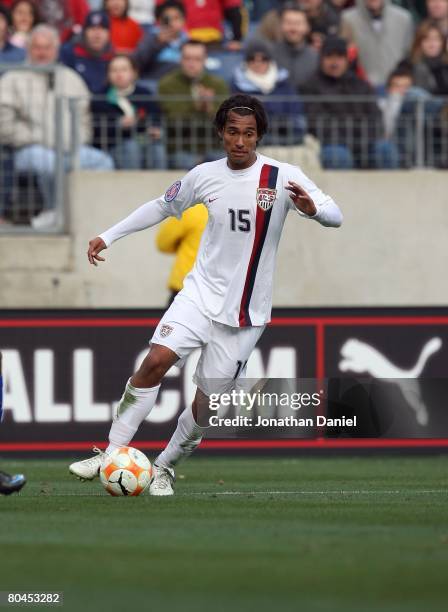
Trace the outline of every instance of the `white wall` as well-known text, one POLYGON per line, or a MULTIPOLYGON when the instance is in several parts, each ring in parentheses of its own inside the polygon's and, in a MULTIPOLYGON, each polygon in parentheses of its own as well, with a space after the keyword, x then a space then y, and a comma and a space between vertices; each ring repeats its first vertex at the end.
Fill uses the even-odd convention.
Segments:
MULTIPOLYGON (((311 175, 316 183, 339 203, 346 217, 343 227, 337 230, 324 228, 291 214, 287 220, 279 251, 273 304, 278 306, 407 305, 446 305, 448 301, 447 267, 448 263, 447 235, 448 221, 448 172, 423 170, 400 172, 321 172, 311 175)), ((106 254, 107 262, 97 268, 89 265, 85 256, 88 240, 127 214, 137 205, 163 192, 179 176, 172 172, 124 172, 107 174, 80 172, 70 178, 70 236, 56 237, 0 237, 0 307, 156 307, 165 305, 167 294, 165 286, 172 259, 157 252, 154 246, 156 227, 118 242, 106 254)))

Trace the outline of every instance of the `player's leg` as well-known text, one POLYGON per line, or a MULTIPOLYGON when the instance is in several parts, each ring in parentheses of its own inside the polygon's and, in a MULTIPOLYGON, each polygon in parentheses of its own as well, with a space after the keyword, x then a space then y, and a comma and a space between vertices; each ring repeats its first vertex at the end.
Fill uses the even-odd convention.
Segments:
POLYGON ((152 483, 150 489, 151 494, 158 495, 168 495, 173 493, 170 481, 174 478, 174 467, 180 461, 188 457, 197 448, 206 429, 198 424, 204 422, 203 416, 208 411, 209 397, 210 393, 222 393, 230 390, 236 384, 236 380, 245 375, 245 367, 252 352, 265 327, 236 328, 212 322, 212 330, 209 341, 203 350, 197 368, 194 379, 198 387, 193 405, 186 407, 179 417, 177 427, 167 446, 157 458, 154 463, 155 469, 161 468, 172 478, 168 479, 164 476, 159 486, 156 478, 152 483))
POLYGON ((198 425, 199 420, 198 415, 203 413, 208 410, 209 398, 198 387, 192 406, 187 407, 181 414, 178 419, 177 427, 165 449, 164 449, 153 463, 154 475, 150 485, 149 491, 151 495, 164 496, 174 494, 173 485, 175 478, 174 467, 180 461, 188 457, 195 450, 202 440, 204 428, 198 425))
MULTIPOLYGON (((109 435, 109 445, 105 453, 109 453, 121 446, 128 446, 142 421, 148 416, 155 404, 162 379, 166 373, 175 363, 180 367, 191 351, 203 344, 202 338, 208 334, 209 320, 201 314, 193 303, 179 295, 161 319, 151 340, 151 349, 139 369, 129 380, 119 404, 109 435)), ((70 467, 70 472, 84 480, 96 478, 105 454, 95 448, 97 455, 91 458, 74 463, 70 467)))
MULTIPOLYGON (((115 417, 112 423, 109 435, 109 444, 105 453, 110 453, 123 446, 128 446, 144 419, 148 416, 155 404, 162 380, 165 374, 178 360, 179 356, 169 348, 153 343, 148 353, 140 367, 128 381, 121 399, 118 405, 115 417)), ((89 481, 98 475, 104 455, 99 449, 95 448, 96 455, 85 460, 76 462, 70 465, 69 471, 79 478, 89 481)))

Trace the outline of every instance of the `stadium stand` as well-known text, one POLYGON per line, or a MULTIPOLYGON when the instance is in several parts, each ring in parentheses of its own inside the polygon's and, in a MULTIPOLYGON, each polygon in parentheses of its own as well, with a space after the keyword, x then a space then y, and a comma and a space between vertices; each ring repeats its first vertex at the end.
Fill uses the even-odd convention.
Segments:
MULTIPOLYGON (((160 169, 180 166, 173 158, 173 150, 182 153, 183 165, 189 166, 215 154, 216 145, 211 130, 211 110, 228 90, 250 91, 260 96, 271 110, 272 131, 264 146, 276 147, 276 157, 300 163, 299 149, 311 142, 312 155, 319 156, 323 167, 379 168, 448 167, 448 52, 448 0, 404 1, 376 0, 257 0, 208 0, 200 5, 189 1, 165 0, 41 0, 0 0, 0 130, 10 134, 0 145, 0 231, 6 232, 18 225, 32 228, 32 221, 44 209, 56 210, 63 207, 64 181, 68 171, 84 166, 83 147, 98 153, 108 169, 160 169), (5 125, 11 112, 7 102, 16 69, 26 64, 28 79, 47 79, 48 91, 53 92, 55 75, 63 73, 54 66, 42 73, 42 61, 31 62, 26 44, 34 25, 42 22, 57 29, 61 45, 60 62, 80 75, 90 90, 57 91, 55 108, 65 109, 47 116, 46 134, 60 134, 65 161, 52 168, 47 188, 31 167, 23 168, 18 164, 23 144, 16 134, 20 126, 5 125), (347 51, 348 65, 343 79, 323 76, 320 50, 337 30, 349 43, 347 51), (191 38, 206 43, 207 59, 200 76, 185 77, 181 89, 172 87, 181 74, 182 45, 191 38), (203 79, 221 85, 212 88, 216 99, 202 107, 195 98, 203 79), (193 104, 195 125, 181 126, 185 120, 178 113, 181 104, 193 104), (351 152, 343 164, 327 157, 328 150, 334 150, 342 144, 351 152), (54 187, 48 188, 52 180, 62 185, 56 197, 54 187), (117 51, 133 55, 129 62, 122 53, 116 62, 117 51), (177 129, 173 119, 177 112, 177 129)), ((26 145, 45 145, 33 137, 26 145)), ((31 107, 29 98, 22 103, 31 107)))

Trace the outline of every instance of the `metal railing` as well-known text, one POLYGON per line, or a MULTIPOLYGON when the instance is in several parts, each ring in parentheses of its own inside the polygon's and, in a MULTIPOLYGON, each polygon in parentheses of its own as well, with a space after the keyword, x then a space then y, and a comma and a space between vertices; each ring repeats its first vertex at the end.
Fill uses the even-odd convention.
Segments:
MULTIPOLYGON (((39 131, 39 137, 33 140, 35 125, 30 127, 29 143, 20 136, 21 121, 28 111, 19 106, 25 102, 4 93, 5 80, 0 80, 0 218, 0 232, 33 231, 40 228, 33 221, 42 211, 51 210, 55 213, 51 224, 43 227, 39 231, 59 232, 66 229, 65 198, 66 174, 75 169, 90 167, 83 155, 88 144, 90 154, 103 155, 96 169, 188 169, 198 163, 223 157, 222 146, 213 129, 213 113, 183 117, 174 105, 191 99, 175 95, 165 99, 148 96, 134 99, 135 106, 149 109, 149 104, 158 105, 160 111, 136 113, 135 120, 123 125, 120 114, 106 112, 97 102, 107 102, 106 98, 67 98, 50 87, 56 81, 53 69, 38 69, 49 79, 48 104, 52 103, 53 113, 39 131), (39 172, 39 164, 25 164, 27 148, 38 144, 52 151, 54 165, 47 174, 39 172), (11 121, 15 111, 19 121, 11 121), (86 143, 86 128, 90 135, 86 143)), ((269 116, 270 128, 260 147, 281 161, 301 165, 305 154, 315 158, 316 164, 331 169, 401 169, 429 167, 448 168, 448 100, 419 96, 406 98, 390 120, 387 116, 388 106, 371 97, 302 97, 285 98, 269 97, 264 99, 269 116)), ((36 101, 34 84, 29 91, 30 122, 40 119, 30 112, 36 101)), ((40 101, 42 114, 48 109, 46 100, 40 101)), ((14 67, 14 71, 30 71, 27 67, 14 67)))

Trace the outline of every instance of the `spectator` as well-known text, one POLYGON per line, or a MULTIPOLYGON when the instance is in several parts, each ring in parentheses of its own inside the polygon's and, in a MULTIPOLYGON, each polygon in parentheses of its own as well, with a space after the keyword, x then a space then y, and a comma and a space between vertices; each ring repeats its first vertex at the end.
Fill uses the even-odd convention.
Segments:
POLYGON ((278 144, 283 145, 301 142, 306 128, 303 106, 289 81, 289 74, 286 69, 277 67, 269 43, 261 41, 254 41, 246 48, 245 61, 235 69, 232 85, 233 93, 240 93, 263 97, 263 101, 266 111, 271 118, 271 130, 270 139, 264 138, 264 144, 278 144))
POLYGON ((267 13, 260 24, 258 30, 258 34, 264 38, 273 41, 278 41, 282 39, 280 20, 282 12, 289 9, 300 9, 307 15, 311 37, 313 32, 317 32, 323 37, 330 34, 335 35, 338 30, 340 18, 339 13, 331 3, 327 3, 323 0, 288 0, 283 2, 279 10, 272 10, 267 13))
POLYGON ((182 3, 175 0, 169 0, 156 8, 156 17, 158 25, 153 32, 146 34, 139 44, 134 55, 141 77, 155 81, 178 66, 180 61, 182 44, 188 39, 185 30, 185 10, 182 3))
POLYGON ((135 63, 131 57, 124 55, 117 55, 111 60, 108 70, 108 85, 102 99, 94 99, 91 106, 94 117, 94 144, 100 148, 107 148, 113 157, 117 168, 130 169, 155 168, 166 169, 165 148, 161 140, 160 117, 160 109, 156 103, 147 99, 150 95, 150 91, 136 83, 138 75, 135 63))
MULTIPOLYGON (((51 73, 12 69, 0 78, 0 138, 1 142, 14 148, 14 168, 17 173, 35 173, 45 204, 45 210, 31 221, 35 228, 45 229, 55 223, 55 214, 52 208, 54 204, 54 175, 56 160, 55 108, 57 97, 78 98, 79 122, 78 126, 80 143, 79 156, 80 167, 88 169, 109 170, 113 168, 113 162, 108 155, 88 145, 90 134, 89 93, 83 81, 78 74, 65 66, 55 65, 58 56, 59 36, 55 29, 46 25, 39 25, 31 33, 28 51, 28 65, 55 68, 51 73)), ((64 163, 68 168, 70 145, 70 117, 68 105, 63 105, 61 123, 63 143, 65 154, 64 163)))
POLYGON ((31 0, 15 0, 11 7, 12 31, 10 42, 17 47, 24 48, 27 46, 28 41, 31 30, 41 21, 40 14, 36 3, 31 0))
POLYGON ((56 28, 59 32, 61 40, 64 43, 74 36, 80 34, 82 30, 82 26, 90 10, 87 0, 40 0, 40 11, 43 22, 56 28))
POLYGON ((397 147, 397 154, 402 158, 396 165, 405 166, 409 165, 407 154, 409 151, 405 138, 408 131, 406 128, 413 128, 413 125, 407 125, 407 122, 402 112, 404 100, 411 89, 413 85, 413 75, 411 66, 403 63, 393 71, 389 77, 387 83, 386 95, 381 97, 378 102, 382 114, 384 135, 385 139, 393 143, 397 147), (398 152, 401 148, 401 156, 398 152))
POLYGON ((431 158, 429 161, 430 165, 434 165, 433 155, 440 153, 439 125, 438 118, 443 105, 441 101, 434 99, 427 91, 416 85, 412 63, 405 61, 398 65, 388 78, 386 95, 380 98, 378 104, 382 110, 385 138, 391 141, 396 148, 400 167, 410 167, 417 162, 416 156, 419 148, 416 141, 417 135, 421 138, 422 132, 416 130, 417 115, 422 109, 425 120, 425 135, 430 139, 432 146, 427 150, 431 158))
POLYGON ((208 218, 208 212, 206 207, 202 204, 198 204, 185 211, 180 219, 173 217, 165 220, 161 225, 157 235, 156 242, 158 250, 164 253, 171 254, 175 254, 175 260, 171 270, 168 282, 168 287, 170 294, 168 305, 173 301, 177 294, 183 287, 183 281, 194 265, 202 234, 207 224, 208 218))
POLYGON ((190 39, 197 40, 206 44, 213 43, 222 43, 224 36, 224 22, 227 21, 231 28, 232 34, 232 38, 226 45, 227 50, 238 51, 241 49, 242 32, 242 0, 202 0, 199 2, 196 0, 184 0, 184 4, 186 11, 186 27, 190 39))
POLYGON ((281 29, 281 15, 282 11, 287 9, 296 10, 294 9, 302 10, 301 7, 300 0, 283 0, 277 3, 279 6, 268 11, 266 13, 259 23, 256 33, 257 38, 260 38, 272 42, 278 42, 283 40, 283 35, 281 29))
POLYGON ((143 31, 138 23, 128 16, 129 6, 129 0, 104 0, 104 11, 108 14, 110 22, 110 32, 111 42, 114 48, 117 53, 129 53, 135 50, 143 35, 143 31))
POLYGON ((330 2, 325 2, 325 0, 300 0, 300 4, 307 16, 311 31, 312 32, 316 31, 322 33, 326 36, 335 36, 338 32, 340 20, 340 14, 333 6, 330 2))
MULTIPOLYGON (((176 69, 162 78, 159 84, 159 93, 162 98, 161 103, 162 111, 166 117, 168 129, 168 151, 170 155, 170 166, 177 168, 190 168, 206 158, 211 159, 216 159, 216 145, 212 123, 212 119, 222 98, 228 94, 228 86, 223 80, 206 72, 205 67, 207 55, 206 46, 196 41, 188 41, 183 45, 180 68, 176 69), (175 99, 181 96, 185 99, 175 99)), ((223 156, 220 150, 218 157, 223 156)))
POLYGON ((365 96, 373 96, 373 90, 366 82, 358 78, 350 69, 347 53, 347 44, 343 39, 335 37, 327 37, 322 47, 319 73, 304 87, 304 93, 311 96, 335 97, 340 99, 318 100, 306 104, 309 131, 315 135, 321 143, 321 155, 323 168, 338 169, 349 169, 355 167, 396 167, 396 155, 390 143, 377 138, 382 132, 381 114, 375 101, 365 101, 365 96), (347 102, 346 96, 362 98, 358 100, 347 102))
POLYGON ((278 0, 258 0, 249 4, 249 18, 252 23, 258 23, 269 12, 276 9, 279 2, 278 0))
POLYGON ((355 3, 354 0, 329 0, 329 3, 334 10, 336 12, 340 15, 345 9, 351 7, 355 3))
POLYGON ((390 73, 396 65, 408 55, 412 44, 413 36, 413 22, 410 13, 404 9, 391 4, 390 0, 359 0, 357 6, 342 12, 341 31, 342 36, 357 47, 360 61, 370 83, 374 86, 380 88, 384 86, 390 73))
POLYGON ((283 38, 273 46, 274 57, 279 67, 285 68, 289 73, 289 79, 291 84, 294 89, 300 88, 306 82, 316 73, 318 66, 319 59, 318 52, 306 42, 310 30, 308 20, 305 13, 301 10, 291 5, 287 4, 280 12, 280 30, 283 38))
POLYGON ((413 64, 415 85, 424 89, 434 95, 439 95, 444 96, 448 95, 448 53, 446 47, 446 41, 444 36, 438 25, 429 21, 425 21, 420 26, 417 31, 411 54, 411 60, 413 64))
POLYGON ((155 16, 154 14, 156 1, 154 0, 130 0, 129 3, 130 8, 129 11, 129 16, 136 21, 143 27, 146 29, 153 24, 155 16))
POLYGON ((107 70, 108 64, 113 55, 113 48, 110 41, 110 24, 108 16, 104 13, 100 11, 93 11, 87 16, 81 38, 64 44, 61 49, 60 59, 62 63, 76 71, 85 81, 89 89, 93 93, 99 93, 104 90, 107 79, 107 70))
POLYGON ((444 36, 448 38, 448 0, 426 0, 427 16, 428 19, 438 25, 444 36))
POLYGON ((7 9, 1 6, 0 7, 0 64, 5 63, 20 63, 24 61, 25 57, 25 51, 21 48, 17 47, 10 42, 8 30, 11 24, 11 18, 7 9))

